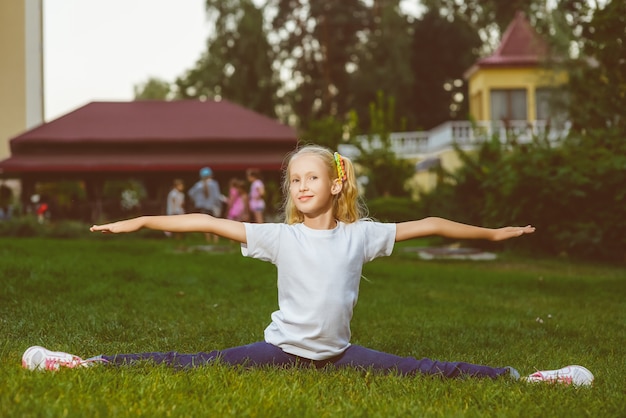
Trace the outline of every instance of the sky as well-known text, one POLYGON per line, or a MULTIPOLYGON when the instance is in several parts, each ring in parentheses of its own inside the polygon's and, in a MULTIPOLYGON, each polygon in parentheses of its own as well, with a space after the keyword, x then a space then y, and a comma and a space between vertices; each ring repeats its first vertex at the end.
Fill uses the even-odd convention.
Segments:
MULTIPOLYGON (((128 101, 134 98, 134 86, 143 83, 152 77, 171 82, 193 67, 206 47, 206 41, 210 33, 205 11, 205 0, 43 0, 44 100, 44 119, 50 121, 94 101, 128 101)), ((403 8, 410 12, 418 0, 405 0, 403 8)))
POLYGON ((44 94, 45 121, 51 121, 92 101, 128 101, 134 98, 133 87, 146 81, 151 77, 172 81, 194 66, 204 50, 210 29, 204 8, 205 0, 43 0, 44 94))

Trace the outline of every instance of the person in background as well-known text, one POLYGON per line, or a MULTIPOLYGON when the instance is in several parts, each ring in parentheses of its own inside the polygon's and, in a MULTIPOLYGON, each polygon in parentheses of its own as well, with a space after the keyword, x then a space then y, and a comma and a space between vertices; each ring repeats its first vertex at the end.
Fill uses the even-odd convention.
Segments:
POLYGON ((245 180, 234 178, 230 180, 229 194, 227 202, 227 218, 233 220, 245 222, 249 221, 248 193, 246 187, 245 180))
POLYGON ((10 220, 12 213, 12 207, 11 205, 13 197, 13 193, 12 189, 8 186, 4 184, 0 184, 0 220, 10 220))
MULTIPOLYGON (((199 172, 200 180, 193 185, 188 191, 188 195, 192 200, 195 211, 217 217, 221 217, 222 211, 222 197, 219 185, 217 181, 213 179, 213 170, 209 167, 203 167, 199 172)), ((205 235, 208 242, 218 243, 219 239, 218 235, 207 233, 205 235)))
POLYGON ((38 222, 42 225, 50 216, 50 208, 47 199, 45 195, 35 194, 31 196, 31 201, 34 207, 35 213, 36 213, 38 222))
MULTIPOLYGON (((185 213, 185 205, 184 182, 180 179, 176 179, 173 181, 173 185, 167 197, 166 212, 167 215, 180 215, 185 213)), ((182 233, 174 233, 166 232, 166 235, 171 236, 172 234, 175 239, 180 240, 182 239, 182 233)))
POLYGON ((251 216, 251 221, 257 223, 264 223, 264 213, 266 205, 265 202, 265 187, 263 182, 261 179, 260 170, 253 168, 249 168, 246 173, 249 183, 250 181, 249 205, 251 216))

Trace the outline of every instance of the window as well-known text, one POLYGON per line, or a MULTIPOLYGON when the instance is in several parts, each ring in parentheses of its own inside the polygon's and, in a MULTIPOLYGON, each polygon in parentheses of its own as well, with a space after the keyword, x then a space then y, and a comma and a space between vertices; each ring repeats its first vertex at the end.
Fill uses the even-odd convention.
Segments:
POLYGON ((536 98, 536 118, 539 120, 549 120, 551 112, 550 110, 551 104, 550 106, 551 94, 551 89, 545 88, 540 88, 542 89, 537 89, 535 94, 536 98))
POLYGON ((491 119, 497 121, 504 120, 508 121, 515 120, 527 120, 527 95, 525 89, 496 89, 491 91, 490 95, 491 103, 491 119))
POLYGON ((552 88, 538 88, 535 93, 536 97, 536 116, 537 120, 549 121, 553 123, 562 123, 567 119, 566 112, 567 101, 568 102, 566 93, 558 89, 552 88))

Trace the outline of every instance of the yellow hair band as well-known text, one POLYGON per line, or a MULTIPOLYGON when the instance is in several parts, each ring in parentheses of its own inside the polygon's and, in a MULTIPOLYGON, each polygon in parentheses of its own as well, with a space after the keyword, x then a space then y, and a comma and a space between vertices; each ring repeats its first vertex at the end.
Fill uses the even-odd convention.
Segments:
POLYGON ((345 168, 345 162, 341 155, 337 152, 334 152, 334 159, 336 164, 338 176, 339 179, 343 182, 347 180, 347 176, 345 168))

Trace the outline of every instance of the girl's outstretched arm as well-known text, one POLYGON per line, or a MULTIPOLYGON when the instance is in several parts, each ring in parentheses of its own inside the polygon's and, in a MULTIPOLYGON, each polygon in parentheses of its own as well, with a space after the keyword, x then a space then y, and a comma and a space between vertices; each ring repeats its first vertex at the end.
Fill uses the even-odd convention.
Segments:
POLYGON ((534 232, 535 228, 529 225, 522 227, 507 227, 492 229, 464 224, 437 217, 430 217, 419 220, 398 223, 396 227, 396 241, 401 241, 421 237, 436 235, 449 238, 462 239, 482 239, 494 241, 500 241, 534 232))
POLYGON ((93 232, 112 233, 122 233, 133 232, 143 228, 173 232, 198 232, 215 234, 238 242, 245 243, 246 239, 245 227, 241 222, 215 217, 204 214, 193 213, 189 214, 162 216, 144 216, 101 225, 93 225, 89 230, 93 232))

